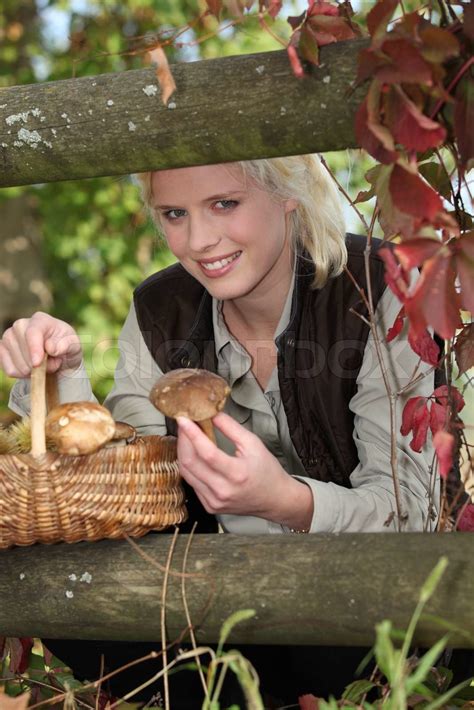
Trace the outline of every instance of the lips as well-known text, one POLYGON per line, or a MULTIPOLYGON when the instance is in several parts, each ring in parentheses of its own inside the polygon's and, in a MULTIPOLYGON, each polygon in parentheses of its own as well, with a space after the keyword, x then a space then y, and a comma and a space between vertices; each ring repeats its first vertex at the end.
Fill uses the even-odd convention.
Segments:
POLYGON ((223 257, 211 259, 201 260, 198 263, 202 271, 208 276, 212 278, 215 278, 226 274, 233 269, 236 263, 239 259, 242 253, 240 250, 223 257))

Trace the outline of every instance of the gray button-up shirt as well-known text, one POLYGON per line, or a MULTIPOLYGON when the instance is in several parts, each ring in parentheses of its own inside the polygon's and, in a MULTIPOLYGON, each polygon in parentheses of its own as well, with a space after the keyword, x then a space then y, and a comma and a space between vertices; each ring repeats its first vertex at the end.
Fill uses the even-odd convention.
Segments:
MULTIPOLYGON (((369 335, 357 381, 357 391, 348 405, 354 414, 354 438, 359 456, 359 463, 351 474, 352 489, 308 478, 290 438, 286 416, 280 397, 277 368, 272 373, 264 392, 251 371, 251 357, 229 331, 222 314, 222 302, 213 299, 213 322, 218 371, 233 388, 224 410, 243 426, 258 436, 290 475, 295 476, 311 488, 315 506, 310 532, 367 532, 395 530, 395 522, 387 523, 395 509, 394 488, 390 462, 390 416, 389 403, 376 353, 373 335, 369 335)), ((151 388, 162 372, 151 356, 140 331, 133 304, 119 337, 120 356, 115 375, 115 384, 104 403, 116 419, 130 423, 143 435, 167 433, 164 416, 153 407, 148 398, 151 388)), ((403 511, 409 515, 405 530, 415 531, 430 530, 436 523, 429 519, 429 490, 437 513, 438 481, 433 480, 430 471, 433 454, 430 444, 419 455, 408 447, 408 440, 399 433, 403 405, 413 395, 430 395, 433 390, 433 375, 429 374, 398 397, 396 434, 398 469, 403 511)), ((419 360, 408 344, 405 333, 388 345, 383 338, 400 309, 400 304, 388 288, 380 300, 376 315, 384 355, 392 387, 399 391, 411 381, 414 373, 428 373, 430 368, 419 360)), ((287 532, 286 528, 273 522, 252 516, 220 515, 219 520, 225 531, 246 534, 287 532)), ((95 400, 86 369, 83 363, 74 373, 60 378, 59 386, 61 401, 95 400)), ((9 408, 21 415, 29 412, 29 380, 19 380, 12 389, 9 408)), ((289 321, 294 283, 293 279, 274 339, 285 329, 289 321)), ((216 430, 217 445, 232 456, 234 448, 230 441, 216 430)))

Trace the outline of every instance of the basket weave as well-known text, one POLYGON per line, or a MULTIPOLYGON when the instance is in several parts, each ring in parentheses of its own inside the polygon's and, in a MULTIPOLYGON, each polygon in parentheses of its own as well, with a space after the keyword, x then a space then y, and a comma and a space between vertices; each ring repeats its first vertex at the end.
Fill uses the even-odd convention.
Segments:
POLYGON ((125 535, 139 537, 152 530, 159 530, 184 521, 187 517, 177 459, 176 438, 168 436, 150 436, 137 439, 128 445, 105 448, 95 453, 81 456, 72 456, 50 452, 35 457, 30 454, 0 455, 0 548, 41 543, 93 541, 105 538, 119 538, 125 535))

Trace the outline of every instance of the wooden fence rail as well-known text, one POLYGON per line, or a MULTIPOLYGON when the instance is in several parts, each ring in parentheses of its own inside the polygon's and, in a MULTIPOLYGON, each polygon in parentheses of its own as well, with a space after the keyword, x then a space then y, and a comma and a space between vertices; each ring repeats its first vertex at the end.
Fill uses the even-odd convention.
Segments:
POLYGON ((166 107, 162 104, 154 69, 146 69, 0 89, 0 187, 130 173, 155 169, 336 150, 356 146, 352 119, 366 89, 353 90, 358 53, 367 40, 355 40, 324 47, 319 68, 310 67, 308 76, 298 79, 292 74, 285 51, 230 57, 171 66, 178 88, 166 107))
MULTIPOLYGON (((236 627, 230 641, 244 643, 372 645, 375 624, 389 617, 397 628, 406 628, 417 601, 420 588, 442 554, 449 558, 447 570, 415 634, 419 644, 430 645, 445 632, 447 623, 453 626, 451 646, 474 647, 474 576, 471 569, 474 556, 474 536, 466 534, 379 534, 271 536, 196 535, 192 541, 187 567, 186 594, 193 623, 198 625, 198 642, 216 642, 222 622, 237 609, 254 608, 257 616, 236 627), (445 621, 441 627, 435 617, 445 621)), ((21 548, 0 552, 0 635, 88 639, 160 640, 160 603, 164 572, 142 557, 126 540, 21 548)), ((180 573, 188 536, 179 536, 172 561, 167 596, 166 613, 169 638, 176 638, 187 626, 182 599, 180 573)), ((140 550, 160 565, 165 565, 171 539, 171 535, 149 535, 138 542, 140 550)))

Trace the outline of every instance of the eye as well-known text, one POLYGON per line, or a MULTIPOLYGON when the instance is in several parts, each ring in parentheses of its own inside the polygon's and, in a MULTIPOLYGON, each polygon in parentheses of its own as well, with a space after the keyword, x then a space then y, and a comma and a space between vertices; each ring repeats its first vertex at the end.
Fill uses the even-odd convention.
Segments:
POLYGON ((162 214, 165 219, 169 221, 175 221, 186 214, 186 210, 182 209, 171 209, 173 210, 168 210, 163 212, 162 214))
POLYGON ((216 208, 217 207, 218 211, 222 211, 229 210, 235 207, 239 204, 238 201, 234 200, 229 200, 223 199, 215 203, 216 208), (221 208, 216 206, 221 205, 221 208))

